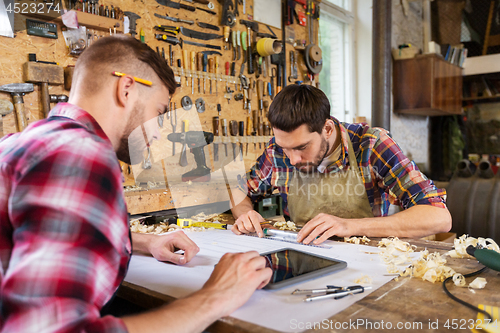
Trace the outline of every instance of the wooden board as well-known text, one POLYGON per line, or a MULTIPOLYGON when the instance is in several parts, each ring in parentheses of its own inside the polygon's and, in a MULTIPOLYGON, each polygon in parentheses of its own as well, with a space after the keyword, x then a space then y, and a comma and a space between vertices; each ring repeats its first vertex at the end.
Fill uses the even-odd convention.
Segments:
MULTIPOLYGON (((443 327, 447 320, 450 326, 454 318, 456 323, 463 319, 469 325, 471 320, 475 320, 477 314, 468 308, 451 300, 444 292, 442 288, 442 283, 432 283, 414 278, 399 277, 398 281, 393 280, 343 311, 325 320, 340 324, 359 321, 370 322, 374 325, 381 325, 381 322, 391 323, 393 330, 398 323, 413 325, 422 325, 412 327, 407 331, 424 332, 449 332, 454 330, 443 327), (434 330, 428 326, 437 322, 438 326, 434 330)), ((479 275, 487 280, 486 288, 473 293, 467 288, 455 287, 450 281, 447 286, 452 294, 474 305, 483 304, 500 306, 500 272, 488 270, 479 275)), ((173 301, 173 298, 124 281, 117 292, 119 296, 145 308, 154 308, 173 301)), ((217 321, 208 328, 206 332, 233 332, 270 333, 275 331, 230 317, 226 317, 217 321)), ((415 239, 404 239, 417 247, 417 252, 427 249, 431 252, 438 252, 442 254, 452 249, 453 244, 415 239)), ((467 274, 483 267, 476 260, 460 259, 452 259, 446 257, 448 265, 460 273, 467 274)), ((344 328, 335 330, 344 332, 378 331, 378 330, 360 327, 354 328, 348 324, 344 328)), ((334 330, 321 328, 306 330, 304 332, 330 332, 334 330)), ((372 239, 369 245, 376 246, 379 239, 372 239)), ((467 282, 471 282, 473 278, 469 278, 467 282)))

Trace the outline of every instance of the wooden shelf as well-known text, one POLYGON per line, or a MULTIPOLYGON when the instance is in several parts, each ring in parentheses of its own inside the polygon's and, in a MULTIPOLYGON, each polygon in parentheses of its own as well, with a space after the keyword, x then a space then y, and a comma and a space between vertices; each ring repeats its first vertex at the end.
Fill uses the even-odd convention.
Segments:
POLYGON ((482 74, 500 72, 500 54, 491 54, 493 55, 488 55, 473 57, 469 57, 465 60, 464 65, 464 71, 463 75, 465 76, 482 74))
POLYGON ((465 97, 463 98, 463 102, 476 101, 489 101, 489 100, 493 101, 500 100, 500 95, 497 95, 493 96, 489 96, 471 97, 465 97))
POLYGON ((433 54, 429 54, 409 59, 395 60, 393 65, 394 71, 393 89, 394 101, 394 109, 396 113, 411 114, 425 116, 434 116, 460 114, 462 113, 462 68, 446 61, 440 56, 433 54))
MULTIPOLYGON (((89 29, 93 29, 105 31, 109 31, 110 27, 114 31, 113 29, 116 28, 116 32, 123 33, 123 23, 122 21, 106 17, 91 14, 78 11, 76 11, 79 25, 87 27, 89 29)), ((20 13, 25 16, 44 20, 49 21, 56 23, 62 23, 61 14, 56 12, 52 12, 48 13, 20 13)), ((29 4, 33 1, 20 1, 21 4, 25 2, 29 4)))

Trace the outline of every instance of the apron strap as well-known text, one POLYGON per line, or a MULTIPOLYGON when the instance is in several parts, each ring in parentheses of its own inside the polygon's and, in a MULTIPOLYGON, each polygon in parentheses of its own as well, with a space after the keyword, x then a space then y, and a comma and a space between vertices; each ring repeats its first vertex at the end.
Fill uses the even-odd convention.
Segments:
POLYGON ((349 135, 347 132, 347 131, 343 125, 339 123, 339 127, 340 127, 346 131, 348 146, 348 158, 350 167, 358 174, 361 175, 360 171, 354 151, 349 135))

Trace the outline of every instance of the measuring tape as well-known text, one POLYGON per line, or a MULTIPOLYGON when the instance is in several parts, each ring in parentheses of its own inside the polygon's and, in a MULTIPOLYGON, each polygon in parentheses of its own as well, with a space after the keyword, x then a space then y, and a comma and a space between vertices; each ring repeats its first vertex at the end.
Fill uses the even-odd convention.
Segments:
MULTIPOLYGON (((265 236, 261 239, 269 239, 296 244, 307 246, 320 248, 331 249, 331 246, 321 244, 319 245, 311 244, 313 243, 306 244, 296 241, 297 236, 296 232, 264 228, 263 231, 265 236)), ((257 233, 252 233, 248 234, 244 234, 253 237, 258 237, 257 233)))
POLYGON ((200 227, 211 228, 228 230, 228 226, 227 224, 208 222, 198 222, 194 221, 191 219, 177 219, 177 223, 181 228, 200 227))

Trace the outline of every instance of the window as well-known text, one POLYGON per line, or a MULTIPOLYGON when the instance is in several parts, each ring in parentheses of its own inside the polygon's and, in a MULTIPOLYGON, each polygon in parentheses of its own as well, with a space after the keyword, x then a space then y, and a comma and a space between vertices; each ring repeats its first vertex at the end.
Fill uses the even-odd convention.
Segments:
POLYGON ((322 51, 323 61, 323 68, 319 75, 320 88, 328 96, 331 106, 331 115, 342 121, 352 121, 354 100, 353 87, 353 53, 352 48, 353 28, 353 16, 350 11, 343 9, 349 5, 348 1, 341 0, 322 1, 319 24, 319 45, 322 51))

